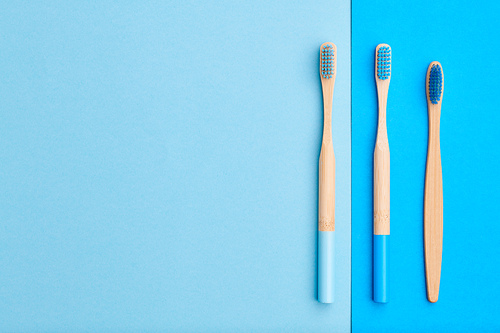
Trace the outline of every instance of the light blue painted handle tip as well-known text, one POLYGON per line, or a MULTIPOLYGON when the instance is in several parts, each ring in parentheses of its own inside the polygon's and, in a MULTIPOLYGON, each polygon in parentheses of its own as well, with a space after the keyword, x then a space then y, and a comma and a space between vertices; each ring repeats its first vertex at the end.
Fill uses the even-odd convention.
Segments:
POLYGON ((388 257, 389 235, 374 235, 373 244, 373 300, 378 303, 388 303, 388 257))
POLYGON ((318 231, 318 301, 322 303, 333 303, 334 299, 334 266, 335 231, 318 231))

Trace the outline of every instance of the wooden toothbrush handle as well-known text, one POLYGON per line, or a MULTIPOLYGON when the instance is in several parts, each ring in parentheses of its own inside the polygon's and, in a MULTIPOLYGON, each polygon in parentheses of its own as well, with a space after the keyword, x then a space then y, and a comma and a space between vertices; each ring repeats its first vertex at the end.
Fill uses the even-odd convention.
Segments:
POLYGON ((379 132, 378 135, 383 140, 377 140, 374 155, 374 208, 373 251, 373 300, 378 303, 387 303, 389 298, 389 245, 390 223, 390 155, 386 132, 379 132))
POLYGON ((388 143, 385 139, 384 141, 376 144, 374 155, 374 231, 373 229, 375 235, 390 235, 390 153, 388 143))
POLYGON ((424 209, 424 232, 427 297, 430 302, 434 302, 438 301, 440 282, 442 256, 443 234, 443 196, 442 173, 440 148, 439 125, 439 118, 429 121, 429 134, 428 151, 426 171, 424 209))
POLYGON ((335 160, 333 150, 330 133, 324 136, 319 162, 319 196, 318 219, 318 301, 324 303, 330 303, 334 302, 335 286, 334 280, 335 264, 335 165, 335 160))
POLYGON ((332 141, 330 140, 324 140, 321 149, 319 164, 319 198, 318 231, 335 231, 335 160, 332 141))

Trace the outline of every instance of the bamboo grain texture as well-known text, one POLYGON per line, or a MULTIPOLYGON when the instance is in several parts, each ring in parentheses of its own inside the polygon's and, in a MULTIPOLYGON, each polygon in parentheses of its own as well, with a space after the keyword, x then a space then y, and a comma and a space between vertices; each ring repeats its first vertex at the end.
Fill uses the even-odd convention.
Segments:
MULTIPOLYGON (((378 97, 378 118, 377 135, 374 153, 374 194, 374 214, 373 218, 374 222, 374 229, 373 231, 375 235, 390 235, 390 154, 386 121, 386 112, 388 92, 390 83, 390 77, 384 80, 380 79, 377 75, 377 66, 375 66, 375 75, 378 97)), ((390 47, 386 44, 379 44, 375 51, 375 62, 377 65, 377 56, 380 47, 390 47)))
MULTIPOLYGON (((441 66, 439 62, 432 62, 428 69, 426 79, 426 89, 428 109, 429 126, 428 149, 425 184, 424 215, 425 266, 426 270, 427 299, 431 302, 437 302, 439 295, 440 281, 442 258, 443 234, 443 193, 442 172, 440 146, 440 120, 442 96, 443 92, 441 92, 441 100, 436 104, 432 104, 429 99, 429 77, 431 68, 434 64, 441 66)), ((444 89, 444 74, 443 76, 443 91, 444 89)))
MULTIPOLYGON (((334 72, 331 78, 325 78, 321 75, 321 81, 323 94, 324 116, 323 133, 321 149, 319 161, 319 178, 318 221, 318 231, 335 231, 335 159, 332 138, 332 112, 333 96, 336 73, 336 59, 334 62, 334 72)), ((325 45, 333 45, 335 59, 337 56, 337 50, 335 44, 331 43, 324 43, 321 47, 321 51, 325 45)), ((320 57, 320 67, 321 65, 321 55, 320 57)))

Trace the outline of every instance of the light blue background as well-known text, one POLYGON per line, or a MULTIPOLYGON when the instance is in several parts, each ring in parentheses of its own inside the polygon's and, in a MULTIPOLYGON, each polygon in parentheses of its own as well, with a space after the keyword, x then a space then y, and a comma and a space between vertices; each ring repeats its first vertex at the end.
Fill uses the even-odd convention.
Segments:
POLYGON ((499 310, 500 288, 499 215, 500 155, 499 142, 500 100, 498 74, 500 70, 498 37, 500 33, 498 2, 442 1, 378 1, 354 0, 353 5, 353 62, 352 131, 353 159, 352 282, 353 332, 500 332, 499 310), (391 223, 390 304, 384 305, 372 303, 372 162, 377 120, 376 90, 373 71, 375 46, 379 43, 390 43, 393 53, 392 74, 388 102, 388 131, 391 155, 391 223), (435 305, 426 301, 423 248, 423 201, 427 140, 427 113, 425 91, 425 76, 427 67, 435 59, 442 63, 445 78, 441 122, 441 143, 444 195, 444 243, 440 297, 435 305))
POLYGON ((290 2, 174 1, 70 2, 65 1, 5 2, 0 7, 0 304, 0 331, 187 331, 258 331, 279 329, 289 331, 349 331, 350 320, 350 1, 290 2), (317 173, 322 124, 322 99, 318 69, 319 47, 324 41, 338 44, 338 71, 334 102, 334 141, 337 165, 337 260, 336 303, 331 306, 316 302, 317 173))

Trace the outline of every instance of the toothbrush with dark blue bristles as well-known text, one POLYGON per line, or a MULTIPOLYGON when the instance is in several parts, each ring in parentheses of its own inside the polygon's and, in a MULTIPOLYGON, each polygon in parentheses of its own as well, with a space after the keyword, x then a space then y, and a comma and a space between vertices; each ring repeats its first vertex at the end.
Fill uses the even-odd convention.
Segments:
POLYGON ((374 209, 373 264, 373 301, 380 303, 388 303, 388 276, 390 221, 390 155, 387 131, 386 118, 386 110, 388 93, 391 76, 391 49, 389 45, 385 44, 379 44, 376 49, 375 54, 375 77, 378 95, 378 122, 377 135, 374 153, 374 209))
POLYGON ((440 144, 440 120, 442 99, 444 87, 444 78, 442 68, 440 62, 434 61, 428 67, 426 78, 426 88, 429 124, 428 137, 428 149, 426 169, 424 206, 424 229, 425 259, 427 294, 427 299, 432 303, 437 302, 439 294, 442 256, 443 236, 443 189, 440 144))

